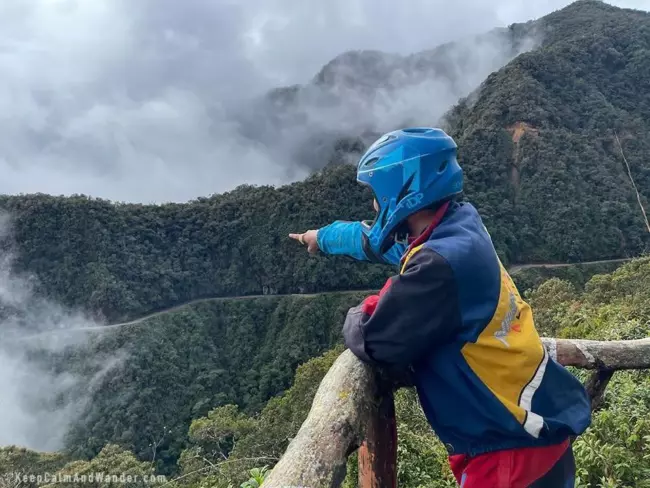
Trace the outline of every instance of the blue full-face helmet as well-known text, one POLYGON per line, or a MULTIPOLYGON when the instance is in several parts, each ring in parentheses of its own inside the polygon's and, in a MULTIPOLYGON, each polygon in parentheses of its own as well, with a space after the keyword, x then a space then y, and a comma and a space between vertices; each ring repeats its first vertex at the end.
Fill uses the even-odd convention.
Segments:
POLYGON ((382 136, 367 150, 358 163, 357 181, 371 187, 379 207, 376 218, 372 223, 364 225, 363 231, 367 240, 366 245, 377 256, 383 255, 394 243, 396 233, 409 216, 423 209, 432 207, 462 192, 463 186, 463 174, 456 158, 457 146, 453 139, 440 128, 408 128, 391 132, 382 136))

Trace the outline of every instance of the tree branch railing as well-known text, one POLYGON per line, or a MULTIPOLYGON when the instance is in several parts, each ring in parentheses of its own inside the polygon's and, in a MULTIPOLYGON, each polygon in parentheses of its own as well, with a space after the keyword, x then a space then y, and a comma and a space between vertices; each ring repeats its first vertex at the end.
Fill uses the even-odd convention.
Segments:
MULTIPOLYGON (((400 381, 389 383, 373 368, 358 359, 347 349, 337 359, 320 384, 307 418, 279 461, 263 483, 263 488, 301 488, 339 487, 345 478, 348 457, 358 449, 359 488, 391 488, 396 486, 397 439, 393 397, 394 388, 404 383, 400 381)), ((594 370, 586 385, 594 408, 599 408, 606 386, 616 370, 650 369, 650 338, 626 341, 598 341, 544 338, 543 342, 550 355, 562 365, 594 370)))

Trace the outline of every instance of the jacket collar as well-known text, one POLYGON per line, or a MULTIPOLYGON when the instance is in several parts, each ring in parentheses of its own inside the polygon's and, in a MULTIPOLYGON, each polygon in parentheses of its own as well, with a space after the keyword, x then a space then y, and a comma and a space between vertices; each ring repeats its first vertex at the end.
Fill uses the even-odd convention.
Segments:
POLYGON ((434 213, 433 219, 431 223, 417 238, 409 237, 408 242, 409 242, 409 246, 404 254, 404 257, 408 255, 412 249, 427 241, 430 237, 433 231, 439 224, 442 220, 446 213, 449 208, 451 201, 447 201, 434 213))

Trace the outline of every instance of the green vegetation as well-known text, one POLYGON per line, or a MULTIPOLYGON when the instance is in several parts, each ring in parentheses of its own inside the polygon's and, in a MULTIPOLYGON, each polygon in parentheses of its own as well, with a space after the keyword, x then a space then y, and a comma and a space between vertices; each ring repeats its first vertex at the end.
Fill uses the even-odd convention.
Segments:
POLYGON ((89 461, 75 461, 67 464, 55 473, 55 479, 59 481, 44 485, 50 488, 59 487, 71 488, 80 484, 84 486, 96 488, 106 488, 113 487, 121 483, 126 484, 130 487, 143 487, 155 485, 156 481, 160 486, 164 481, 164 476, 156 476, 151 463, 138 461, 133 454, 115 445, 109 445, 105 446, 95 458, 89 461), (117 481, 113 481, 113 477, 117 477, 117 481))
MULTIPOLYGON (((201 470, 209 471, 213 482, 225 481, 233 483, 244 478, 251 468, 256 466, 273 465, 283 453, 291 437, 295 435, 306 416, 320 382, 342 349, 338 347, 322 356, 311 360, 298 368, 293 386, 284 393, 271 399, 258 416, 250 417, 240 412, 235 406, 229 405, 214 409, 205 417, 193 421, 189 431, 190 441, 188 449, 184 451, 179 462, 181 476, 201 470), (227 459, 229 463, 219 463, 227 459)), ((195 483, 201 483, 201 476, 195 476, 193 480, 188 480, 189 487, 193 487, 195 483)))
POLYGON ((542 47, 520 56, 487 79, 479 91, 463 101, 448 114, 448 128, 459 144, 461 162, 467 173, 467 194, 476 202, 498 248, 509 262, 579 261, 636 254, 647 246, 648 234, 615 138, 618 134, 646 208, 650 194, 650 169, 646 160, 650 150, 650 102, 648 98, 650 74, 650 14, 620 9, 595 1, 580 1, 539 21, 537 27, 544 40, 542 47))
MULTIPOLYGON (((171 315, 168 322, 122 331, 100 342, 105 346, 116 347, 121 340, 140 334, 137 345, 127 361, 143 361, 139 366, 124 367, 106 379, 93 400, 93 409, 107 418, 91 417, 85 419, 93 431, 78 431, 77 442, 86 446, 85 455, 93 456, 89 438, 101 445, 108 444, 92 461, 75 461, 61 455, 42 455, 12 448, 0 450, 0 466, 8 472, 17 466, 69 472, 73 469, 124 466, 147 473, 156 465, 158 472, 168 474, 174 488, 235 487, 247 482, 252 487, 279 458, 305 418, 320 381, 343 348, 339 345, 318 357, 319 351, 339 341, 340 316, 356 297, 342 294, 312 298, 273 298, 244 301, 213 302, 200 305, 201 309, 171 315), (268 336, 257 338, 254 329, 227 332, 231 323, 218 323, 216 335, 226 333, 225 340, 240 340, 231 351, 245 361, 229 371, 242 373, 223 376, 219 382, 205 383, 205 373, 228 367, 223 361, 235 361, 224 352, 212 349, 218 342, 204 343, 214 329, 194 330, 175 344, 171 339, 180 336, 177 327, 190 319, 190 314, 225 314, 240 314, 238 323, 247 324, 246 313, 292 314, 293 329, 272 329, 268 336), (323 335, 304 356, 317 356, 297 368, 292 386, 257 409, 265 399, 260 386, 280 372, 290 377, 295 365, 304 361, 294 355, 290 366, 285 357, 319 329, 323 335), (147 440, 156 433, 159 445, 155 463, 147 440), (123 449, 136 447, 140 461, 123 449), (318 314, 331 314, 332 321, 318 321, 318 314), (196 358, 183 359, 185 351, 196 351, 196 358), (284 352, 273 359, 267 355, 277 348, 284 352), (182 409, 193 402, 203 406, 195 410, 182 409), (154 349, 159 352, 170 349, 159 358, 152 356, 154 349), (238 402, 238 398, 247 398, 249 407, 238 402), (210 364, 207 357, 214 357, 218 365, 210 364), (124 397, 114 404, 107 403, 114 398, 124 397), (156 367, 142 365, 156 361, 156 367), (198 366, 207 364, 204 374, 198 366), (183 370, 191 373, 176 377, 183 370), (201 346, 207 350, 201 357, 201 346)), ((540 332, 561 337, 580 337, 602 340, 629 339, 650 337, 650 257, 631 261, 610 274, 596 275, 580 291, 569 281, 552 278, 529 294, 540 332)), ((616 372, 606 392, 602 408, 595 413, 592 427, 574 444, 581 488, 619 487, 648 488, 650 465, 650 372, 646 371, 616 372)), ((428 426, 412 389, 403 389, 396 396, 399 443, 399 486, 444 488, 454 486, 444 450, 428 426)), ((355 487, 355 456, 351 457, 346 487, 355 487)), ((586 373, 575 371, 584 380, 586 373)))
POLYGON ((553 278, 557 278, 570 283, 578 289, 582 289, 587 282, 596 274, 610 273, 622 265, 622 262, 613 262, 611 263, 584 264, 579 264, 563 267, 535 267, 512 271, 511 275, 518 289, 523 293, 538 287, 543 283, 553 278))
MULTIPOLYGON (((583 293, 577 293, 571 284, 554 278, 538 288, 531 296, 531 304, 536 311, 536 320, 543 331, 557 334, 561 337, 578 337, 602 340, 637 339, 650 336, 650 257, 631 262, 608 275, 597 275, 588 282, 583 293)), ((580 469, 580 486, 605 487, 650 487, 650 378, 650 371, 617 372, 606 391, 604 408, 595 414, 592 427, 587 434, 577 439, 575 450, 580 469)))
POLYGON ((69 434, 67 442, 71 456, 86 458, 96 455, 106 443, 115 443, 134 451, 140 459, 153 461, 162 473, 171 472, 186 442, 191 420, 203 416, 216 407, 234 403, 248 413, 259 411, 270 398, 289 387, 297 366, 327 350, 341 341, 341 325, 347 310, 364 298, 361 294, 343 293, 310 297, 277 297, 203 302, 154 318, 143 324, 111 330, 83 350, 71 349, 50 359, 54 367, 74 371, 89 378, 96 374, 101 364, 118 361, 91 393, 90 405, 69 434))
POLYGON ((307 181, 277 189, 269 187, 240 187, 232 192, 182 205, 174 204, 158 206, 120 205, 80 196, 70 198, 35 195, 20 197, 0 197, 0 208, 11 212, 17 251, 16 269, 35 273, 39 277, 42 293, 69 306, 81 308, 102 314, 110 320, 135 316, 198 298, 273 293, 360 289, 379 287, 391 269, 384 266, 364 266, 344 258, 332 261, 324 257, 310 258, 286 237, 289 232, 328 222, 343 215, 353 218, 367 217, 371 198, 358 187, 348 166, 329 169, 324 176, 312 176, 307 181))
MULTIPOLYGON (((467 176, 467 196, 479 209, 505 263, 568 262, 636 256, 648 248, 648 234, 615 139, 618 133, 645 206, 650 192, 650 169, 647 163, 650 146, 650 14, 619 9, 594 1, 581 1, 526 27, 525 32, 540 32, 542 46, 519 57, 488 78, 480 89, 449 112, 445 122, 460 146, 460 159, 467 176)), ((39 195, 0 197, 0 208, 13 214, 18 256, 16 267, 38 275, 43 293, 69 306, 81 307, 113 320, 142 314, 201 297, 377 288, 390 271, 389 267, 356 263, 346 258, 309 257, 285 237, 289 232, 324 225, 335 219, 356 219, 372 217, 370 192, 356 183, 352 165, 334 165, 302 182, 278 188, 242 186, 228 193, 181 204, 155 206, 115 204, 82 196, 68 198, 39 195)), ((343 144, 337 151, 339 162, 345 160, 346 149, 357 151, 355 144, 343 144)))
POLYGON ((107 444, 94 459, 87 461, 70 460, 59 454, 42 454, 14 447, 0 449, 0 486, 25 487, 31 488, 42 487, 52 488, 57 486, 67 488, 78 486, 97 488, 115 487, 119 484, 132 488, 148 486, 163 485, 165 476, 155 474, 151 463, 138 461, 132 453, 116 445, 107 444))
MULTIPOLYGON (((136 325, 107 331, 83 348, 41 357, 53 369, 93 377, 107 360, 117 364, 92 385, 90 402, 68 436, 65 454, 39 454, 11 447, 0 450, 0 475, 17 470, 59 472, 123 471, 144 476, 155 472, 177 478, 167 486, 192 488, 257 486, 279 457, 305 417, 319 382, 340 350, 340 331, 344 313, 364 297, 360 292, 309 297, 275 297, 200 302, 136 325)), ((479 90, 448 113, 445 123, 460 145, 460 157, 467 174, 467 196, 479 209, 504 263, 567 262, 637 256, 648 250, 649 239, 614 136, 619 136, 645 205, 650 194, 650 15, 583 0, 538 22, 514 27, 518 35, 540 32, 543 44, 490 76, 479 90)), ((356 263, 346 258, 311 257, 285 237, 289 232, 323 225, 340 218, 358 219, 371 217, 371 194, 355 183, 353 166, 337 164, 360 147, 352 140, 339 145, 329 167, 301 182, 279 188, 242 186, 231 192, 182 204, 152 206, 112 203, 83 196, 69 198, 41 195, 0 196, 0 209, 12 215, 17 269, 38 275, 38 292, 69 307, 81 308, 112 322, 205 297, 375 289, 395 270, 385 266, 356 263)), ((626 263, 611 274, 592 276, 594 269, 525 270, 513 277, 530 298, 540 331, 545 335, 605 339, 648 337, 650 333, 650 257, 626 263)), ((650 372, 616 373, 590 431, 575 443, 581 487, 647 487, 650 473, 650 372)), ((397 394, 400 487, 453 487, 444 451, 431 432, 410 389, 397 394)), ((346 486, 355 487, 353 458, 346 486)))
POLYGON ((43 473, 54 473, 65 466, 71 460, 62 453, 39 453, 22 448, 11 446, 0 449, 0 486, 5 487, 12 487, 17 486, 16 479, 17 472, 21 477, 21 486, 28 488, 37 488, 36 480, 29 482, 29 476, 45 475, 43 473), (27 482, 23 482, 24 476, 28 477, 27 482))

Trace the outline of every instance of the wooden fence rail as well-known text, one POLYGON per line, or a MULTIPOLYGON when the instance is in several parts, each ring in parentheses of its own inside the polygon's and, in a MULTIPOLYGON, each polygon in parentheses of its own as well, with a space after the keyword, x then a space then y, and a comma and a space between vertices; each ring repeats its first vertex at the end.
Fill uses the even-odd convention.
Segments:
MULTIPOLYGON (((334 488, 340 486, 345 477, 348 456, 359 449, 359 484, 360 488, 391 488, 396 486, 396 466, 397 444, 393 394, 394 387, 404 384, 404 380, 388 382, 371 367, 359 360, 347 349, 335 362, 320 384, 307 418, 281 458, 263 484, 263 488, 334 488)), ((592 399, 592 408, 597 408, 610 378, 615 370, 650 369, 650 339, 606 342, 562 339, 542 339, 550 355, 562 365, 594 370, 586 386, 592 399)))

